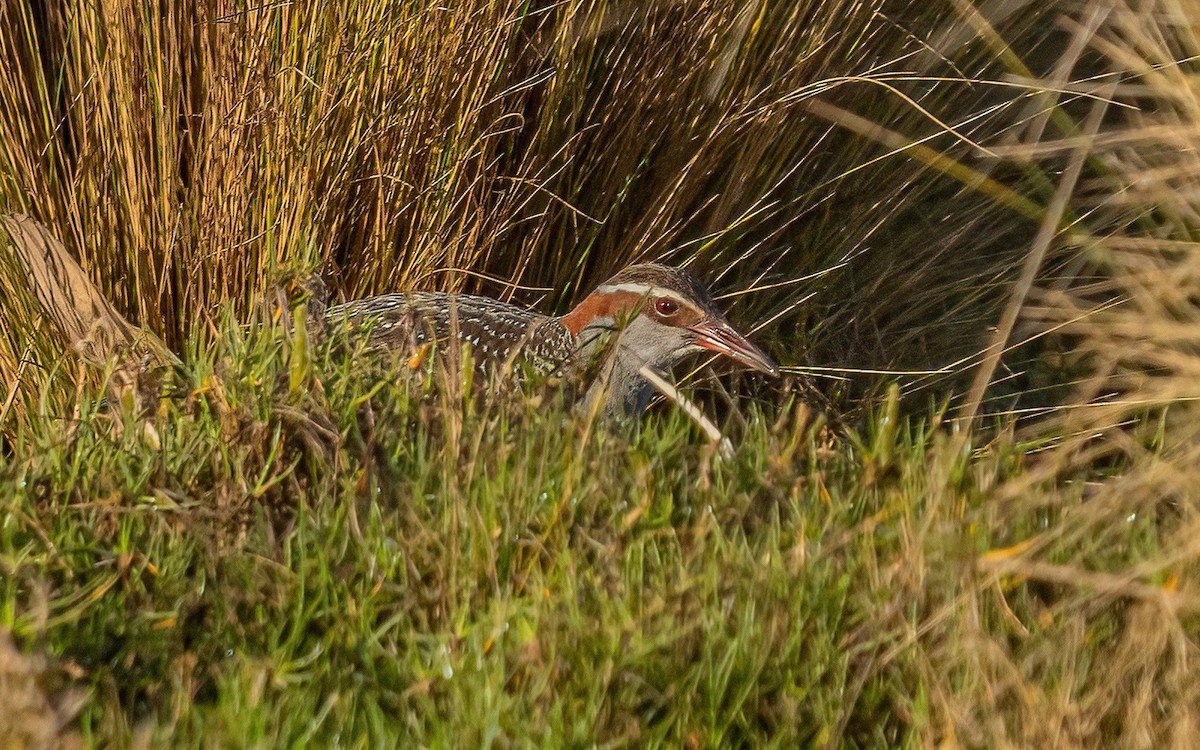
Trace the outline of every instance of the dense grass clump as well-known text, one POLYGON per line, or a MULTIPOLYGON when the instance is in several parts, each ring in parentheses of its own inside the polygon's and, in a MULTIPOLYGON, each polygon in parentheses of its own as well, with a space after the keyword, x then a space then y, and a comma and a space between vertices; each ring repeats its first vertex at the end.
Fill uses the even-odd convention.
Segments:
POLYGON ((2 471, 9 520, 3 531, 5 627, 57 654, 91 690, 79 726, 90 741, 129 741, 132 732, 149 732, 158 743, 344 744, 534 742, 578 744, 657 741, 666 745, 817 742, 842 737, 889 746, 912 731, 894 712, 906 677, 898 670, 869 667, 885 643, 866 624, 882 593, 871 582, 871 568, 898 550, 894 527, 860 536, 845 533, 887 508, 886 493, 859 484, 855 452, 822 447, 827 438, 802 405, 792 404, 772 425, 753 415, 735 459, 717 459, 685 420, 669 414, 628 435, 558 408, 438 403, 440 396, 405 377, 365 383, 346 367, 296 393, 285 389, 278 344, 233 336, 213 359, 197 362, 148 425, 108 419, 85 402, 73 422, 50 421, 21 439, 2 471))
MULTIPOLYGON (((954 3, 860 2, 492 2, 338 2, 267 4, 136 1, 103 7, 84 3, 6 4, 0 11, 0 97, 11 104, 0 113, 0 210, 27 213, 48 224, 86 267, 107 269, 96 281, 121 312, 180 349, 198 326, 213 330, 222 301, 246 314, 278 269, 318 270, 346 297, 402 288, 433 287, 480 291, 558 312, 632 260, 663 259, 691 266, 723 292, 767 291, 731 298, 737 321, 770 333, 790 365, 936 370, 976 351, 1005 291, 996 283, 1018 262, 1049 189, 1019 172, 998 186, 1020 200, 994 214, 992 197, 962 186, 977 184, 979 145, 1012 129, 1024 91, 981 83, 1006 73, 1005 62, 972 40, 954 3), (967 170, 905 158, 917 142, 967 170), (865 121, 883 127, 893 140, 854 132, 865 121)), ((0 343, 0 372, 13 379, 27 348, 52 359, 51 337, 27 337, 37 318, 13 303, 0 343)), ((1041 12, 995 17, 1020 53, 1054 49, 1048 24, 1023 33, 1041 12)), ((0 273, 5 298, 19 298, 21 286, 0 273)))

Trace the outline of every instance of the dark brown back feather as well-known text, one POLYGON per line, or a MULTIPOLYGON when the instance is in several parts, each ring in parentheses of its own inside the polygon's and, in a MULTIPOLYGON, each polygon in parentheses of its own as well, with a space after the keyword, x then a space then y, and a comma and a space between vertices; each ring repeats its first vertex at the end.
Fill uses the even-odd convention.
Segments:
POLYGON ((511 304, 484 297, 424 291, 382 295, 329 308, 328 317, 334 327, 365 335, 369 348, 411 353, 429 341, 445 347, 454 339, 472 346, 477 366, 484 371, 494 370, 511 360, 530 364, 540 371, 548 373, 562 366, 574 353, 575 341, 557 320, 511 304))

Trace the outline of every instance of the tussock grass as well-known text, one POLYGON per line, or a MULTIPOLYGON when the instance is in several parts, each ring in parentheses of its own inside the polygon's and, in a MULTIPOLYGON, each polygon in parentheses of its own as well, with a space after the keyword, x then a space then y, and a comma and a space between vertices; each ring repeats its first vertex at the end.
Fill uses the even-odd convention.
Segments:
MULTIPOLYGON (((1200 13, 1194 4, 1115 5, 1092 8, 1059 22, 1071 36, 1074 53, 1059 66, 1060 80, 1073 80, 1056 115, 1106 108, 1098 129, 1058 123, 1029 141, 997 150, 1003 158, 1043 165, 1062 165, 1073 159, 1084 165, 1078 187, 1069 193, 1058 239, 1075 257, 1030 289, 1015 335, 1056 331, 1045 357, 1054 357, 1059 406, 1022 431, 1046 444, 1027 459, 1027 469, 1000 485, 999 496, 1013 515, 1038 507, 1053 521, 1031 530, 992 567, 997 573, 1022 575, 1044 587, 1075 589, 1043 614, 1063 626, 1057 644, 1020 631, 1017 641, 990 635, 950 660, 954 667, 976 675, 975 683, 946 702, 948 714, 966 718, 961 724, 982 726, 974 707, 998 694, 998 684, 1020 695, 1024 710, 1054 731, 1043 736, 1014 721, 994 722, 988 742, 1087 742, 1090 736, 1121 747, 1186 746, 1196 743, 1197 693, 1187 672, 1197 650, 1193 607, 1162 600, 1163 591, 1195 597, 1196 446, 1193 257, 1196 231, 1190 145, 1196 137, 1194 41, 1187 20, 1200 13), (1076 693, 1046 675, 1085 671, 1103 675, 1105 684, 1076 693), (1114 548, 1132 555, 1115 569, 1104 557, 1114 548), (1080 91, 1103 95, 1104 102, 1070 102, 1080 91), (1098 639, 1107 646, 1088 658, 1086 645, 1098 639)), ((964 615, 979 605, 973 596, 959 611, 964 615)))
MULTIPOLYGON (((989 199, 817 114, 832 104, 910 135, 954 162, 979 151, 972 144, 1011 126, 999 113, 1023 91, 982 85, 1004 67, 956 37, 936 52, 913 28, 934 36, 962 24, 954 9, 842 3, 688 3, 617 3, 325 3, 316 6, 171 3, 54 6, 41 17, 20 2, 5 7, 0 89, 13 104, 0 116, 1 210, 26 212, 47 223, 82 260, 120 311, 177 348, 199 327, 212 328, 219 303, 230 299, 244 315, 277 268, 319 269, 345 296, 416 286, 464 287, 560 310, 632 258, 689 263, 725 291, 772 290, 730 298, 739 319, 766 326, 789 361, 862 368, 931 369, 974 351, 1004 292, 994 281, 1018 261, 1028 222, 981 210, 989 199)), ((23 325, 8 337, 0 364, 10 374, 27 345, 23 325)))

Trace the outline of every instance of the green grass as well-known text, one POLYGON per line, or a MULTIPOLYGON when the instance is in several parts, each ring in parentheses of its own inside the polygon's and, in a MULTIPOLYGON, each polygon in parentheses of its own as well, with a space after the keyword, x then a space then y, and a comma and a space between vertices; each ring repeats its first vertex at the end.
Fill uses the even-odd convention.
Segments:
POLYGON ((405 384, 361 382, 343 370, 326 379, 321 405, 344 447, 334 453, 304 443, 276 383, 278 359, 261 341, 238 353, 236 371, 216 375, 202 362, 155 420, 161 445, 150 445, 132 422, 123 431, 87 406, 73 428, 51 420, 19 438, 2 474, 9 520, 2 535, 4 626, 82 667, 92 691, 80 727, 93 740, 120 738, 147 716, 162 743, 281 746, 307 739, 344 746, 485 744, 492 741, 584 744, 638 740, 677 745, 695 737, 705 746, 773 739, 783 747, 840 733, 888 745, 904 735, 905 725, 888 715, 897 678, 882 673, 849 705, 842 698, 870 644, 854 635, 875 600, 859 550, 886 555, 888 533, 834 541, 885 504, 879 493, 854 489, 855 462, 847 450, 816 458, 816 432, 800 423, 753 424, 735 460, 716 460, 687 421, 665 412, 629 437, 555 409, 489 415, 437 408, 435 395, 414 398, 405 384), (44 617, 29 605, 36 596, 49 597, 44 617))
MULTIPOLYGON (((978 554, 1037 535, 1060 512, 1028 502, 1005 509, 995 495, 1019 466, 1011 447, 964 453, 932 422, 899 422, 887 407, 847 437, 834 437, 808 408, 784 395, 729 426, 739 445, 733 459, 720 459, 694 425, 664 403, 634 430, 595 424, 534 394, 513 403, 457 402, 401 364, 381 378, 366 377, 345 358, 319 351, 311 371, 271 330, 249 335, 229 327, 211 347, 196 346, 147 428, 131 414, 115 419, 84 392, 71 421, 46 416, 17 431, 0 470, 5 522, 0 530, 0 627, 12 630, 22 651, 51 654, 88 692, 77 726, 89 745, 126 745, 138 737, 154 746, 590 746, 918 746, 938 732, 931 701, 970 697, 964 640, 1014 637, 1020 627, 1032 643, 1062 637, 1062 623, 1045 612, 1072 606, 1072 593, 997 581, 977 568, 978 554)), ((1088 666, 1120 632, 1120 609, 1087 612, 1088 638, 1076 634, 1075 672, 1051 668, 1025 689, 1086 691, 1102 680, 1088 666)), ((1125 549, 1092 549, 1097 566, 1124 566, 1159 552, 1153 526, 1130 525, 1125 549)), ((1055 553, 1074 561, 1083 542, 1073 537, 1055 540, 1055 553)), ((1014 712, 1004 720, 1019 730, 1026 717, 1014 712)))

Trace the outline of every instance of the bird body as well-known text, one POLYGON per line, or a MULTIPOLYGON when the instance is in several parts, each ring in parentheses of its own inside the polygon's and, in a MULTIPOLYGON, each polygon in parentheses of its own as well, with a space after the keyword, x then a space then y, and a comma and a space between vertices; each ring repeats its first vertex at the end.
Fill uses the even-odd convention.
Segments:
POLYGON ((550 374, 561 367, 575 350, 575 341, 557 319, 487 297, 439 292, 419 291, 388 294, 351 302, 331 308, 327 316, 334 325, 344 325, 364 333, 366 348, 406 353, 415 351, 431 341, 444 345, 454 338, 472 347, 476 366, 485 373, 511 360, 530 365, 541 374, 550 374))
POLYGON ((471 347, 477 368, 486 373, 499 373, 514 365, 546 375, 596 373, 585 398, 606 397, 605 411, 611 414, 639 414, 648 404, 654 389, 639 372, 643 366, 663 372, 689 354, 706 350, 718 352, 760 371, 777 374, 775 363, 734 329, 716 307, 705 286, 685 271, 657 264, 638 264, 625 269, 596 289, 567 314, 555 318, 487 297, 423 291, 388 294, 350 302, 327 309, 329 325, 361 335, 368 349, 410 353, 433 341, 443 347, 456 340, 471 347))

